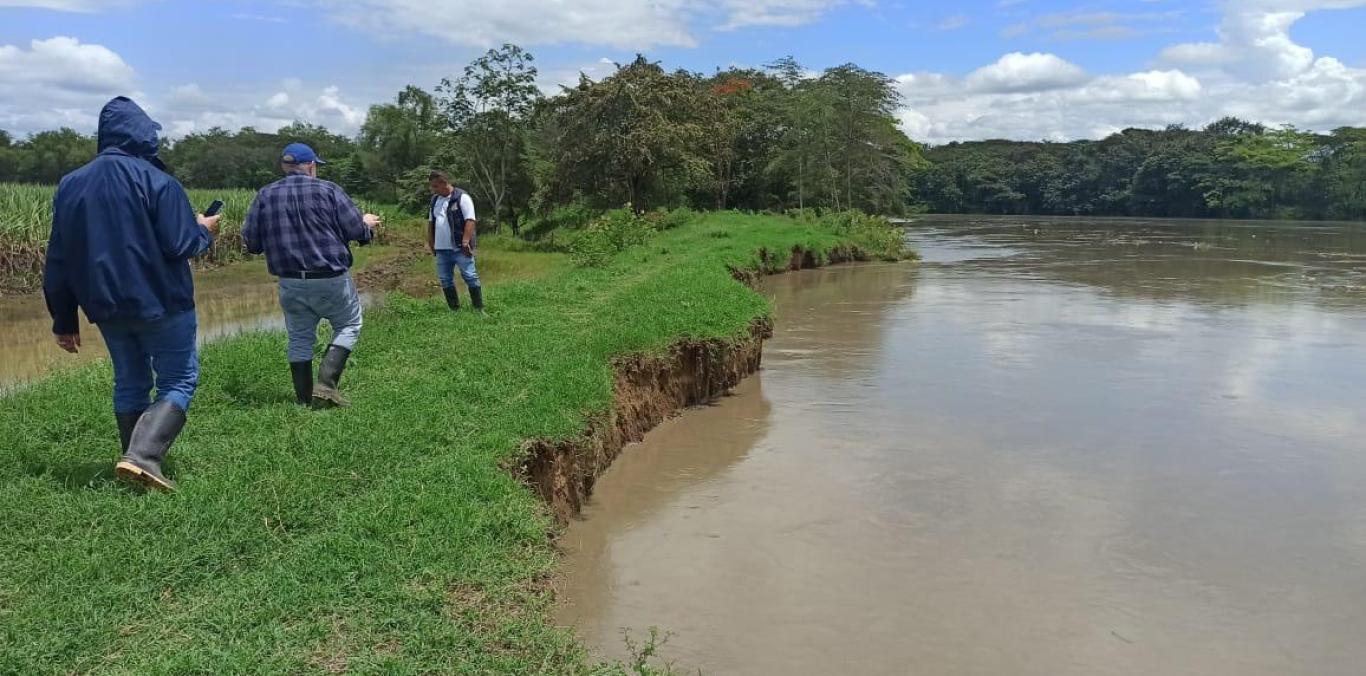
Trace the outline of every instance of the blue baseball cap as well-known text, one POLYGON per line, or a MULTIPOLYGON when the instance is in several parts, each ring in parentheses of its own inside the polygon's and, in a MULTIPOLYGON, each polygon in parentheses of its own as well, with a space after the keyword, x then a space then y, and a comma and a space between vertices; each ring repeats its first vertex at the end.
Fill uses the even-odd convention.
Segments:
POLYGON ((315 162, 321 166, 327 163, 316 155, 314 150, 308 145, 301 143, 291 143, 284 148, 281 159, 282 162, 288 164, 305 164, 315 162))

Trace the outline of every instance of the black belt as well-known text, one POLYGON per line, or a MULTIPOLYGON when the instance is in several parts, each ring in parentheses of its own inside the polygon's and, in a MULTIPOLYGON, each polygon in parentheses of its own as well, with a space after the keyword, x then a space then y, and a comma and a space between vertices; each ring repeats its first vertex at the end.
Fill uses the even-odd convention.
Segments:
POLYGON ((328 279, 339 277, 347 273, 345 271, 303 271, 301 272, 294 272, 282 275, 281 278, 309 280, 328 279))

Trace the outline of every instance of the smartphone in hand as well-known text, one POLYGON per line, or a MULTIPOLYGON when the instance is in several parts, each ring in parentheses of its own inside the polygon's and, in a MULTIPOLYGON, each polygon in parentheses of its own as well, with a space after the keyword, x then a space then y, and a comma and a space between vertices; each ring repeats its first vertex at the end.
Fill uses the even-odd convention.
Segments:
POLYGON ((224 205, 223 201, 219 200, 214 200, 204 212, 203 215, 207 217, 211 217, 217 215, 221 210, 224 205))

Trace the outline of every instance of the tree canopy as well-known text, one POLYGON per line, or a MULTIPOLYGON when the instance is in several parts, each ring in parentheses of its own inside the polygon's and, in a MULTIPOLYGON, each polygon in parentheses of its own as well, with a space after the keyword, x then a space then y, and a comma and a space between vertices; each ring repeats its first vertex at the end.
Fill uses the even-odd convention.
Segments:
POLYGON ((917 173, 915 192, 929 210, 942 212, 1068 215, 1112 215, 1214 218, 1366 219, 1362 182, 1366 177, 1366 129, 1340 129, 1328 134, 1315 134, 1289 127, 1274 128, 1228 117, 1197 131, 1175 126, 1162 130, 1128 129, 1102 140, 1061 143, 990 141, 951 144, 927 149, 929 164, 917 173))
MULTIPOLYGON (((895 118, 901 101, 893 80, 850 63, 813 74, 789 56, 761 68, 726 68, 708 75, 666 68, 642 55, 598 80, 586 76, 550 95, 540 90, 534 56, 513 44, 487 51, 431 91, 409 84, 390 102, 372 106, 355 138, 299 121, 276 131, 210 129, 167 142, 162 156, 188 188, 256 188, 276 178, 279 148, 292 141, 310 142, 329 163, 321 173, 358 196, 416 206, 424 201, 427 171, 442 169, 480 202, 484 222, 514 225, 527 213, 546 213, 572 202, 592 210, 631 204, 638 210, 679 206, 765 210, 814 207, 896 214, 918 210, 965 213, 1334 219, 1366 219, 1366 130, 1347 128, 1321 134, 1227 117, 1203 128, 1128 129, 1103 139, 1064 143, 988 140, 923 147, 904 135, 895 118)), ((51 183, 94 156, 95 139, 67 128, 18 139, 0 130, 0 181, 51 183)))

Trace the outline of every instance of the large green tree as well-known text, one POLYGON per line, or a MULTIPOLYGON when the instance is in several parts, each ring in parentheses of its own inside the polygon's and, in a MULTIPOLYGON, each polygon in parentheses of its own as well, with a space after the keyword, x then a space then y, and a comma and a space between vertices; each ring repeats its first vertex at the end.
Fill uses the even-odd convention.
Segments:
POLYGON ((452 132, 434 163, 446 166, 473 181, 472 187, 491 207, 492 221, 497 225, 524 206, 530 197, 529 160, 525 157, 530 118, 541 95, 536 83, 537 73, 532 55, 516 45, 506 44, 497 49, 490 50, 467 66, 461 76, 455 79, 446 78, 438 88, 439 100, 452 132))
POLYGON ((34 183, 56 183, 62 176, 92 160, 97 150, 96 139, 65 127, 55 131, 45 131, 34 134, 15 148, 17 157, 13 160, 17 180, 34 183))
POLYGON ((19 156, 18 150, 14 147, 13 138, 7 130, 0 130, 0 183, 19 180, 19 168, 18 164, 19 156))
POLYGON ((1333 219, 1356 220, 1366 219, 1366 129, 1354 128, 1342 128, 1334 131, 1328 139, 1322 154, 1321 171, 1317 187, 1313 192, 1323 203, 1318 215, 1333 219))
POLYGON ((706 128, 699 111, 705 100, 700 78, 685 72, 670 72, 640 56, 599 82, 582 76, 578 85, 549 100, 541 115, 542 190, 545 198, 562 200, 581 195, 602 205, 628 203, 640 210, 677 201, 689 187, 707 179, 711 167, 703 151, 706 128))
POLYGON ((911 171, 924 163, 919 149, 899 128, 894 114, 901 101, 892 81, 887 76, 848 64, 829 69, 817 77, 808 77, 799 64, 789 57, 769 65, 770 72, 783 85, 781 133, 768 167, 771 173, 789 187, 796 207, 820 206, 838 209, 858 208, 885 213, 899 213, 908 206, 911 171))
POLYGON ((445 125, 436 100, 431 93, 410 84, 398 94, 394 103, 376 105, 371 107, 362 126, 360 137, 362 166, 373 181, 377 196, 396 202, 405 198, 404 191, 411 187, 405 183, 405 176, 413 170, 423 166, 436 147, 445 125))

